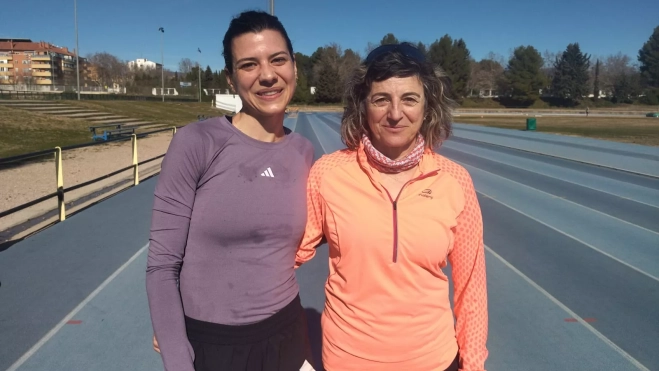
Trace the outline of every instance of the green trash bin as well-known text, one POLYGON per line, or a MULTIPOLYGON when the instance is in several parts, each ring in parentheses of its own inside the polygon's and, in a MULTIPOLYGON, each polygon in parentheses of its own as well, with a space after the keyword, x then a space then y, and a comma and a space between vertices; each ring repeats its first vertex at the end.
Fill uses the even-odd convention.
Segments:
POLYGON ((536 118, 534 117, 532 118, 527 118, 526 121, 526 130, 532 131, 536 130, 536 118))

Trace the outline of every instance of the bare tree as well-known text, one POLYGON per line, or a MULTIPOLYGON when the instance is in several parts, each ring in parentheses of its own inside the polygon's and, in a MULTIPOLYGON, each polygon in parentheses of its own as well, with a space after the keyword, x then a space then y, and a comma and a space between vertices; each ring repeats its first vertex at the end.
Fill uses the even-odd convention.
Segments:
POLYGON ((498 86, 499 81, 503 75, 504 69, 503 65, 504 61, 503 56, 490 52, 487 57, 478 62, 472 59, 470 61, 470 78, 467 86, 470 95, 480 95, 482 90, 484 94, 496 91, 498 86))
POLYGON ((624 95, 625 96, 636 94, 640 83, 640 72, 637 64, 632 62, 632 59, 628 56, 619 52, 617 54, 607 56, 602 64, 599 78, 601 89, 605 91, 607 95, 612 95, 620 98, 624 95))
POLYGON ((368 43, 365 49, 365 54, 367 55, 373 50, 379 46, 381 45, 375 43, 369 42, 368 43))
POLYGON ((184 58, 182 59, 181 59, 178 66, 179 68, 178 72, 182 74, 184 76, 191 72, 192 68, 196 66, 195 62, 193 62, 188 58, 184 58))
POLYGON ((92 79, 105 86, 110 86, 114 83, 121 85, 125 85, 128 75, 128 67, 126 63, 110 53, 104 52, 98 53, 87 55, 87 59, 93 67, 95 74, 92 79))
POLYGON ((467 85, 468 96, 473 96, 474 94, 478 95, 480 88, 480 64, 473 59, 470 59, 470 76, 467 85))
POLYGON ((505 66, 506 62, 506 60, 503 55, 490 51, 487 55, 485 59, 493 61, 497 63, 501 66, 505 66))

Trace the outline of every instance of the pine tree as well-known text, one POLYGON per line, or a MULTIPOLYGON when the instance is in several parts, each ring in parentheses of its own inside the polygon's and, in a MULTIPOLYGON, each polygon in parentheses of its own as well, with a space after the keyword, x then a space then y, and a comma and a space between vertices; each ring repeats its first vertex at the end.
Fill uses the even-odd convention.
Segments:
POLYGON ((327 63, 323 63, 320 70, 315 95, 316 101, 322 103, 336 103, 341 101, 341 96, 340 77, 337 70, 327 63))
POLYGON ((600 69, 601 63, 599 59, 597 59, 595 67, 595 72, 593 88, 593 93, 594 99, 599 99, 600 85, 599 77, 600 73, 600 69))
POLYGON ((421 42, 418 42, 417 47, 423 54, 427 56, 428 52, 425 44, 421 42))
POLYGON ((427 55, 432 64, 440 66, 448 76, 451 86, 451 92, 452 98, 459 98, 464 96, 467 91, 467 85, 469 80, 471 67, 470 62, 470 54, 465 42, 461 39, 454 40, 448 35, 444 35, 442 38, 432 43, 429 48, 427 55))
POLYGON ((212 84, 213 80, 213 73, 209 65, 206 69, 202 74, 202 85, 205 86, 209 86, 212 84))
POLYGON ((640 70, 644 79, 648 85, 655 88, 659 88, 659 26, 657 26, 648 40, 639 51, 638 60, 641 63, 640 70))
POLYGON ((388 33, 388 34, 384 36, 380 43, 380 45, 393 44, 398 44, 399 42, 399 41, 392 33, 388 33))
POLYGON ((296 89, 292 101, 295 103, 299 103, 306 104, 310 102, 311 98, 310 90, 308 84, 306 75, 304 72, 300 72, 300 70, 298 67, 298 77, 296 89))
POLYGON ((503 84, 507 94, 520 103, 531 104, 540 97, 539 91, 545 84, 546 79, 541 70, 543 63, 543 59, 540 53, 532 46, 522 46, 515 48, 513 55, 509 61, 505 72, 503 84))
POLYGON ((583 96, 588 95, 588 83, 589 75, 588 70, 590 66, 590 56, 581 52, 578 42, 568 45, 566 49, 557 60, 554 66, 555 70, 552 85, 552 92, 557 96, 563 98, 567 98, 575 102, 581 100, 583 96))

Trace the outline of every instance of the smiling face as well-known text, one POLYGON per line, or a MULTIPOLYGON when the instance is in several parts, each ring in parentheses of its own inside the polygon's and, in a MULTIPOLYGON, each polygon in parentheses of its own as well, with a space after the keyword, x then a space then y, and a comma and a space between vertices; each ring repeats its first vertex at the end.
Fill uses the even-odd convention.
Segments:
POLYGON ((425 107, 425 99, 423 86, 417 76, 400 78, 394 77, 378 82, 373 82, 370 92, 366 99, 366 113, 370 134, 370 139, 376 149, 391 159, 396 160, 403 157, 413 150, 416 143, 416 138, 423 123, 425 107))
POLYGON ((296 83, 297 70, 294 62, 287 48, 286 41, 279 32, 271 30, 264 30, 258 33, 245 33, 234 38, 232 42, 233 74, 227 74, 227 80, 240 97, 243 104, 243 111, 254 116, 264 116, 283 115, 286 107, 294 95, 296 83))

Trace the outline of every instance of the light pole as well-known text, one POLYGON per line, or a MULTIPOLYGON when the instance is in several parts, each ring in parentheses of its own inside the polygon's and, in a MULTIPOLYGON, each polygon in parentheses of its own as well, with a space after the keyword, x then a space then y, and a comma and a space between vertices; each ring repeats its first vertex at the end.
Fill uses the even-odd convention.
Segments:
MULTIPOLYGON (((200 62, 198 67, 198 71, 199 91, 199 101, 201 104, 201 95, 202 91, 201 82, 201 57, 200 58, 200 62)), ((199 47, 198 50, 198 51, 200 54, 201 55, 201 51, 199 47)))
POLYGON ((162 102, 164 102, 165 101, 164 96, 164 28, 160 26, 159 30, 161 33, 161 73, 162 89, 161 87, 162 102))
POLYGON ((274 0, 270 0, 270 14, 274 16, 274 0))
POLYGON ((80 100, 80 95, 79 62, 79 55, 78 34, 77 13, 77 0, 74 0, 74 20, 75 24, 76 42, 76 63, 77 85, 77 100, 80 100))

